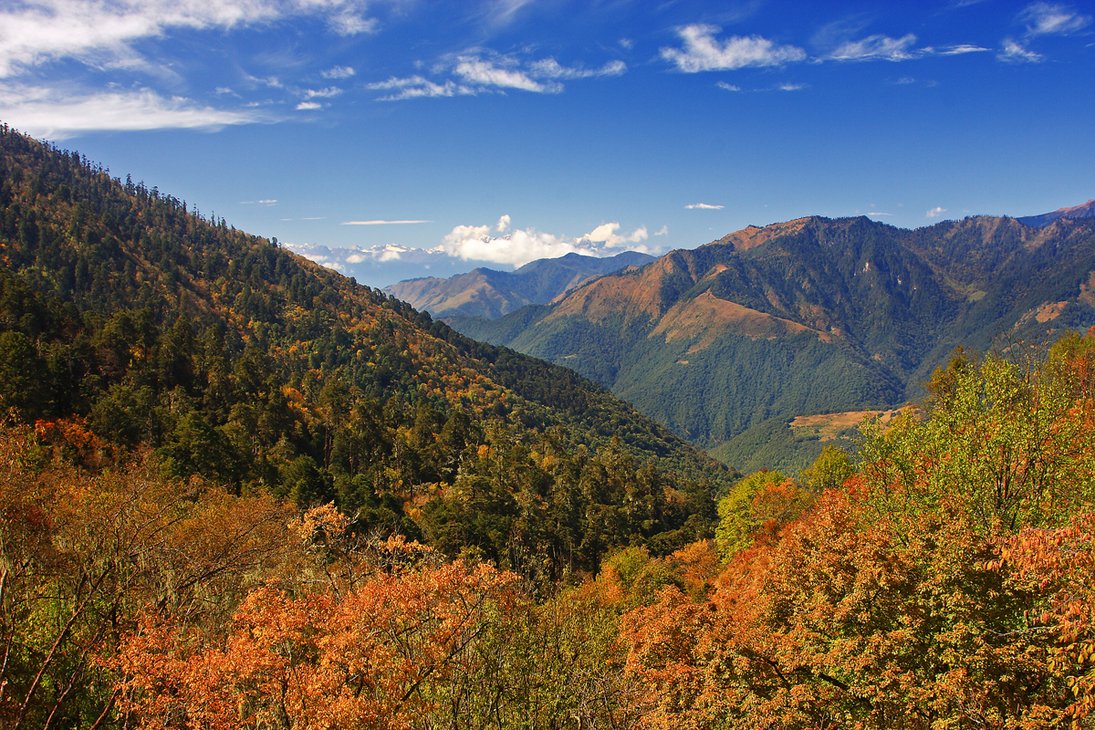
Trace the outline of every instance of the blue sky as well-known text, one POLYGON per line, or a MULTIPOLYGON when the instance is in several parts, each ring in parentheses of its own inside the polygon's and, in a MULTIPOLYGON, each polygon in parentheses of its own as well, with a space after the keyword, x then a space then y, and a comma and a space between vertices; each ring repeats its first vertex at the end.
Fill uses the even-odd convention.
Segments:
POLYGON ((7 0, 0 9, 0 120, 80 151, 122 178, 128 173, 251 232, 274 237, 378 286, 413 275, 449 274, 484 262, 502 268, 572 251, 604 255, 630 248, 655 252, 703 244, 735 229, 808 215, 864 215, 907 228, 977 213, 1025 215, 1079 203, 1095 196, 1095 12, 1090 3, 945 0, 918 3, 643 0, 466 0, 458 3, 415 0, 7 0))

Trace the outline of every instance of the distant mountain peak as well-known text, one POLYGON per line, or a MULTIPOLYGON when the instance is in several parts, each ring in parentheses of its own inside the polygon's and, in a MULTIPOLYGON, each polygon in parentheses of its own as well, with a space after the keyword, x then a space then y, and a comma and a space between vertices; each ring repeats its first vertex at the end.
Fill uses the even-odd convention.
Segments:
POLYGON ((1054 211, 1038 215, 1016 218, 1022 223, 1028 226, 1038 228, 1045 227, 1062 218, 1075 219, 1082 219, 1095 218, 1095 199, 1090 199, 1084 203, 1069 207, 1060 208, 1054 211))
POLYGON ((1061 208, 1056 211, 1066 217, 1091 217, 1095 212, 1095 199, 1089 199, 1084 203, 1070 207, 1061 208))
POLYGON ((803 230, 806 226, 819 220, 817 216, 807 216, 783 222, 774 223, 763 226, 750 225, 745 228, 727 235, 709 245, 732 245, 735 250, 743 251, 758 247, 777 237, 796 234, 803 230))
POLYGON ((482 268, 447 278, 427 278, 408 280, 387 287, 386 291, 420 309, 424 309, 439 318, 457 316, 495 318, 530 304, 546 304, 594 278, 651 262, 655 257, 633 251, 626 251, 611 257, 602 258, 572 253, 553 259, 540 259, 530 262, 511 272, 482 268))

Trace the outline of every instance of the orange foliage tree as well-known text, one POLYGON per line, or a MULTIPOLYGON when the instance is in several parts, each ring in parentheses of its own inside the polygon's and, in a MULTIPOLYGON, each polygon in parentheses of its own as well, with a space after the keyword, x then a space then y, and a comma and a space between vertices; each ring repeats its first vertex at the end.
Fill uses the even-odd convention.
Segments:
POLYGON ((645 685, 645 725, 651 727, 1044 727, 1090 723, 1093 694, 1092 587, 1095 583, 1089 510, 1095 501, 1094 339, 1067 337, 1053 349, 1046 365, 1029 372, 996 357, 952 367, 938 378, 927 418, 904 417, 888 432, 868 427, 856 472, 840 488, 830 489, 800 518, 733 554, 710 600, 695 602, 671 586, 655 602, 625 615, 621 632, 629 651, 627 671, 645 685))
POLYGON ((263 589, 250 594, 234 615, 226 639, 213 645, 196 630, 147 616, 140 630, 125 641, 114 664, 124 675, 120 710, 140 727, 243 728, 411 727, 412 719, 428 714, 459 715, 470 703, 488 701, 464 690, 492 659, 479 652, 477 642, 515 599, 514 576, 486 567, 454 563, 375 575, 341 597, 325 592, 294 597, 275 589, 263 589))
POLYGON ((53 441, 41 448, 28 429, 0 428, 0 724, 5 727, 98 726, 107 721, 116 695, 109 675, 96 658, 111 653, 139 610, 167 611, 212 625, 226 617, 224 609, 254 586, 254 575, 269 571, 284 560, 286 511, 269 497, 237 498, 197 481, 185 484, 160 480, 146 464, 94 473, 52 461, 53 441))

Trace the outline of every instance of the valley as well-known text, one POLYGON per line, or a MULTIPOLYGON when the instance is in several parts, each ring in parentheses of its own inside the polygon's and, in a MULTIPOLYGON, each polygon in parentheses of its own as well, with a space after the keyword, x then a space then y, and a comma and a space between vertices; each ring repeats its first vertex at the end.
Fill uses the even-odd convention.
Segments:
POLYGON ((822 442, 807 443, 789 431, 791 419, 836 411, 891 408, 922 398, 927 378, 959 347, 1018 354, 1022 347, 1043 347, 1070 329, 1085 330, 1095 323, 1087 281, 1095 267, 1095 232, 1087 204, 1059 214, 1027 219, 973 217, 909 231, 866 219, 807 218, 739 231, 695 249, 673 251, 645 267, 597 278, 547 305, 530 307, 496 318, 453 316, 452 325, 471 336, 570 367, 611 390, 675 432, 741 469, 803 467, 819 454, 822 442), (752 457, 760 437, 786 441, 786 448, 769 450, 766 463, 752 457))

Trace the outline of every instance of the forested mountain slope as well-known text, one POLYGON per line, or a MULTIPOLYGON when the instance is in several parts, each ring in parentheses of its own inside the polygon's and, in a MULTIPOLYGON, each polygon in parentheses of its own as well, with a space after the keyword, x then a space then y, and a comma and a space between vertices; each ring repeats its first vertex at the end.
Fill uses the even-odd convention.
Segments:
POLYGON ((27 422, 37 422, 43 438, 104 455, 112 447, 153 447, 166 472, 181 478, 195 473, 243 492, 266 490, 305 506, 333 500, 365 529, 410 534, 452 554, 467 550, 520 570, 550 577, 570 568, 592 568, 611 546, 640 542, 660 551, 672 549, 710 530, 713 493, 726 474, 708 459, 609 394, 573 373, 504 349, 478 344, 390 297, 355 283, 262 239, 196 215, 182 201, 141 185, 120 182, 79 155, 58 150, 4 127, 0 137, 0 402, 27 422))
POLYGON ((546 304, 563 294, 593 278, 652 261, 654 257, 638 252, 627 251, 611 257, 601 258, 572 253, 553 259, 541 259, 530 262, 511 272, 482 268, 447 278, 428 277, 403 281, 385 288, 386 292, 438 318, 461 316, 496 318, 527 305, 546 304))
POLYGON ((708 448, 721 445, 720 455, 731 462, 757 468, 749 459, 758 442, 749 429, 766 428, 774 438, 795 415, 891 407, 917 396, 926 377, 959 345, 984 349, 1043 342, 1064 330, 1095 325, 1095 220, 1065 217, 1036 228, 1009 218, 976 217, 909 231, 861 218, 804 218, 763 228, 750 227, 693 250, 676 250, 639 270, 607 276, 580 287, 551 306, 521 310, 493 322, 460 320, 456 323, 471 336, 506 345, 567 366, 603 384, 679 434, 708 448))

